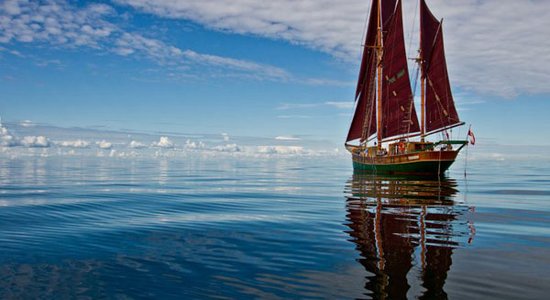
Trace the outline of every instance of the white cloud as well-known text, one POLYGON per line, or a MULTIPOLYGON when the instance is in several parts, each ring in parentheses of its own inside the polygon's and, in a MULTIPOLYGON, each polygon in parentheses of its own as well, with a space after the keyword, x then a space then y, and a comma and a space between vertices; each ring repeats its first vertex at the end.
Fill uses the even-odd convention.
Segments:
POLYGON ((18 145, 18 143, 15 137, 9 132, 7 128, 2 125, 1 120, 0 121, 0 146, 6 147, 10 147, 18 145))
POLYGON ((276 139, 275 140, 292 141, 297 141, 302 139, 296 137, 290 136, 278 136, 274 138, 276 139))
MULTIPOLYGON (((469 0, 453 1, 432 0, 427 1, 436 17, 445 19, 444 28, 451 83, 466 89, 489 94, 513 97, 519 93, 549 93, 550 70, 550 39, 545 38, 550 34, 550 1, 536 0, 527 1, 505 0, 469 0)), ((365 22, 369 8, 369 0, 350 0, 335 2, 331 0, 301 0, 256 1, 244 0, 178 1, 156 0, 117 0, 115 1, 162 17, 188 19, 213 29, 244 34, 251 34, 276 39, 281 39, 323 51, 352 62, 358 65, 365 22)), ((407 55, 414 56, 418 45, 418 21, 414 15, 418 1, 404 1, 405 35, 407 46, 413 41, 407 55), (411 36, 413 22, 415 26, 413 40, 411 36)))
MULTIPOLYGON (((251 78, 262 79, 285 80, 291 76, 284 70, 277 67, 245 60, 201 53, 188 49, 181 49, 154 38, 147 37, 139 33, 129 32, 114 24, 111 19, 123 20, 111 6, 104 4, 91 4, 78 8, 63 0, 57 0, 45 2, 18 0, 9 0, 0 5, 0 42, 5 44, 14 42, 29 43, 47 43, 55 47, 77 48, 82 47, 92 48, 102 52, 109 52, 124 56, 132 56, 148 58, 163 66, 173 66, 175 70, 186 70, 190 64, 197 66, 196 70, 203 70, 204 65, 219 69, 228 69, 235 72, 235 76, 246 75, 251 78)), ((209 72, 200 72, 205 75, 209 72)), ((223 73, 228 76, 232 74, 223 73)))
POLYGON ((70 140, 58 142, 56 143, 58 146, 72 148, 87 148, 90 146, 90 142, 84 140, 78 139, 76 140, 70 140))
POLYGON ((336 101, 329 101, 324 103, 326 104, 324 105, 332 106, 339 109, 352 109, 354 106, 354 102, 352 101, 344 101, 340 102, 336 101))
POLYGON ((329 0, 308 0, 296 1, 290 0, 268 1, 233 0, 192 1, 138 0, 117 0, 117 2, 129 5, 163 17, 188 19, 212 28, 244 34, 253 34, 266 37, 286 40, 313 48, 343 56, 357 52, 360 46, 363 21, 368 10, 368 1, 356 0, 341 1, 336 4, 329 0), (354 41, 350 43, 349 36, 354 37, 354 41))
POLYGON ((205 144, 201 141, 197 142, 190 140, 186 140, 186 143, 185 148, 188 149, 203 149, 205 148, 205 144))
POLYGON ((167 137, 165 136, 161 136, 158 142, 153 142, 152 146, 156 147, 165 148, 172 148, 174 147, 174 143, 167 137))
POLYGON ((50 142, 49 141, 46 137, 42 136, 25 136, 20 142, 22 146, 33 148, 45 148, 50 146, 50 142))
POLYGON ((258 153, 265 154, 281 154, 285 155, 294 154, 306 154, 306 152, 303 147, 299 146, 257 146, 256 148, 258 153))
POLYGON ((233 143, 232 144, 228 144, 216 146, 212 148, 212 150, 217 151, 224 152, 228 152, 232 153, 236 152, 240 152, 243 150, 237 144, 233 143))
POLYGON ((131 148, 136 149, 141 149, 146 147, 146 145, 140 142, 133 140, 127 145, 131 148))
POLYGON ((32 127, 36 125, 32 122, 33 121, 28 120, 24 120, 20 122, 19 125, 23 127, 32 127))
POLYGON ((109 141, 101 140, 103 141, 96 142, 96 143, 100 149, 111 149, 112 147, 112 143, 108 142, 109 141))

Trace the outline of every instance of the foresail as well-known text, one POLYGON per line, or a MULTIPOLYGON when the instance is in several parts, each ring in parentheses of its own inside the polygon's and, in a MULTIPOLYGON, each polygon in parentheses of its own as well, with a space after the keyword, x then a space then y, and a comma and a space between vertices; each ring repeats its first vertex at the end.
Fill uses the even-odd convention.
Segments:
POLYGON ((372 60, 372 56, 376 55, 375 47, 376 43, 377 29, 377 19, 378 1, 374 0, 372 3, 370 16, 365 39, 365 43, 363 46, 363 52, 361 64, 356 90, 355 98, 357 98, 365 86, 368 86, 370 81, 375 79, 366 75, 371 74, 368 68, 374 67, 371 62, 372 60))
MULTIPOLYGON (((370 88, 366 87, 360 94, 358 99, 354 116, 350 128, 346 141, 358 139, 362 142, 367 139, 376 132, 376 121, 375 98, 374 88, 371 84, 370 88)), ((376 68, 372 68, 373 74, 376 68)), ((372 77, 374 78, 374 73, 372 77)))
POLYGON ((425 91, 426 131, 428 132, 460 123, 459 117, 455 107, 448 76, 444 47, 442 27, 442 23, 435 18, 426 4, 425 0, 421 0, 421 7, 420 12, 421 26, 420 30, 421 38, 422 75, 425 79, 425 91))
POLYGON ((374 0, 372 3, 368 26, 366 35, 361 64, 355 97, 357 101, 355 112, 346 140, 347 141, 358 139, 363 141, 376 132, 376 114, 374 109, 375 99, 374 83, 375 79, 376 63, 376 53, 377 21, 378 1, 374 0))
POLYGON ((386 33, 384 37, 384 54, 382 62, 383 66, 382 93, 382 138, 386 138, 401 135, 405 135, 420 131, 419 124, 415 108, 408 70, 403 28, 401 0, 398 0, 393 16, 386 22, 386 33))

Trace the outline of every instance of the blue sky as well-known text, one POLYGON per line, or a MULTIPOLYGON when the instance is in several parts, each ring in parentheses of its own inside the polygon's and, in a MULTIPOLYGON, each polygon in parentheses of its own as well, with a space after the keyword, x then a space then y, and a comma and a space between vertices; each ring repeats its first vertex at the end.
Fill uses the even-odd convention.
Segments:
MULTIPOLYGON (((193 134, 229 134, 233 136, 294 137, 305 139, 323 139, 342 145, 350 122, 364 24, 369 4, 367 0, 329 1, 266 1, 226 0, 195 1, 123 0, 95 2, 53 0, 49 1, 2 1, 0 13, 0 115, 4 121, 18 122, 24 120, 63 127, 90 127, 114 130, 134 130, 146 132, 177 132, 193 134)), ((447 1, 433 0, 427 2, 438 17, 445 17, 445 35, 451 81, 461 119, 472 124, 479 140, 488 143, 550 144, 547 113, 550 75, 549 41, 540 38, 548 35, 550 24, 550 4, 546 1, 447 1)), ((416 1, 405 1, 407 40, 411 32, 416 1)), ((416 49, 415 38, 409 48, 416 49)))

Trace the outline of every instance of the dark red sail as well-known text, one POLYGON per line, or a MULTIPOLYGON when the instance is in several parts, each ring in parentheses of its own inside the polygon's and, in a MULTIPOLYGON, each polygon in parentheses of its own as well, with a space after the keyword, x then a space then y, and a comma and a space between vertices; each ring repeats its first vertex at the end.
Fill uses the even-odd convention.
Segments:
POLYGON ((387 31, 384 37, 384 54, 382 62, 383 66, 382 93, 382 138, 391 137, 420 131, 417 115, 415 110, 408 69, 404 38, 401 1, 398 1, 393 15, 387 22, 386 27, 387 31))
POLYGON ((367 77, 371 78, 369 86, 364 86, 364 89, 360 92, 354 116, 350 128, 346 141, 349 141, 360 138, 362 142, 376 132, 376 102, 375 81, 374 81, 376 69, 376 58, 374 55, 371 56, 372 66, 368 68, 370 72, 367 77))
POLYGON ((426 127, 426 131, 428 132, 456 124, 460 123, 459 117, 455 107, 448 76, 443 40, 442 23, 437 20, 433 15, 426 4, 425 0, 421 0, 421 8, 420 12, 421 24, 420 32, 421 38, 422 75, 425 79, 426 127))
POLYGON ((371 56, 376 55, 376 49, 374 48, 376 45, 377 29, 377 25, 378 1, 374 0, 372 3, 368 25, 367 30, 363 52, 361 64, 355 97, 356 99, 363 88, 370 80, 374 80, 374 78, 370 78, 366 75, 372 73, 368 71, 368 68, 373 67, 371 63, 371 56))
POLYGON ((365 140, 371 135, 376 132, 375 90, 376 88, 375 83, 376 59, 376 45, 378 14, 378 1, 374 0, 372 4, 366 36, 362 59, 356 91, 356 95, 357 103, 355 112, 348 134, 346 141, 357 139, 365 140))
POLYGON ((381 8, 382 18, 383 30, 387 32, 388 28, 386 28, 386 25, 392 16, 395 10, 397 0, 381 0, 382 4, 381 8))

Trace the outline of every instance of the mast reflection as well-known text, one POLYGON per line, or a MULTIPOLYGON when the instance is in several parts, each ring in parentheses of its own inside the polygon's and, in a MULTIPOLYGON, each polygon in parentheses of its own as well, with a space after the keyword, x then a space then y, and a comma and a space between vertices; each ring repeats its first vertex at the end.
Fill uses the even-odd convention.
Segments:
POLYGON ((473 227, 464 217, 469 211, 468 207, 456 201, 455 197, 458 192, 456 181, 446 178, 396 177, 354 174, 346 186, 347 225, 351 230, 347 231, 361 256, 359 261, 371 275, 367 276, 365 287, 369 296, 375 299, 407 299, 407 296, 422 299, 446 299, 447 295, 443 287, 452 263, 451 257, 454 248, 472 241, 473 227))

